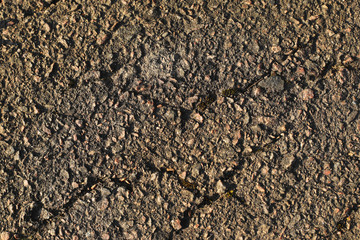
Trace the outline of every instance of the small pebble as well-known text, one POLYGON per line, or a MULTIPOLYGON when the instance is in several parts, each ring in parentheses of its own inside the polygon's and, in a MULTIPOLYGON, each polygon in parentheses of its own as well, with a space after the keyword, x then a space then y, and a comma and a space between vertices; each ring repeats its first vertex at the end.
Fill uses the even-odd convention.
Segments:
POLYGON ((281 47, 279 46, 273 46, 272 45, 271 50, 273 53, 277 53, 281 51, 281 47))
POLYGON ((99 46, 100 45, 104 44, 109 37, 109 35, 104 33, 101 33, 98 37, 96 42, 99 46))
POLYGON ((203 117, 198 113, 194 114, 194 119, 200 123, 204 122, 203 121, 203 117))
POLYGON ((312 90, 310 89, 305 89, 301 92, 301 96, 304 101, 308 101, 313 98, 314 98, 314 94, 312 90))
POLYGON ((216 190, 218 194, 222 194, 225 193, 226 188, 223 184, 221 180, 219 180, 216 185, 216 190))
POLYGON ((85 79, 83 80, 96 79, 100 78, 100 71, 89 71, 85 73, 83 78, 85 79))
POLYGON ((74 189, 75 189, 79 187, 79 184, 75 182, 71 182, 73 183, 71 184, 74 189))
POLYGON ((175 121, 176 117, 176 115, 175 111, 171 110, 168 110, 165 114, 166 119, 171 122, 175 121))
POLYGON ((72 238, 72 240, 79 240, 79 237, 76 235, 75 234, 72 238))
POLYGON ((302 67, 298 67, 296 73, 299 75, 305 75, 305 69, 302 67))
POLYGON ((75 123, 80 127, 84 126, 83 125, 82 120, 76 120, 75 123))
POLYGON ((28 181, 26 180, 23 181, 24 187, 28 187, 29 185, 28 181))
POLYGON ((109 201, 105 198, 104 198, 97 204, 99 204, 97 209, 100 211, 104 211, 108 208, 109 204, 109 201))
POLYGON ((259 192, 264 193, 265 191, 265 190, 262 186, 258 185, 256 185, 256 188, 259 192))
POLYGON ((284 90, 284 80, 282 80, 280 76, 274 75, 276 76, 272 76, 266 79, 265 79, 258 84, 261 88, 262 87, 268 91, 273 92, 280 92, 284 90))
POLYGON ((171 221, 171 223, 172 227, 176 230, 180 230, 182 228, 180 219, 177 218, 171 221))
POLYGON ((101 236, 101 237, 103 240, 107 240, 110 239, 110 235, 106 233, 103 233, 101 236))
POLYGON ((256 87, 255 87, 253 91, 254 96, 256 97, 260 96, 262 92, 261 89, 262 88, 256 87))
POLYGON ((187 98, 186 102, 189 104, 193 104, 197 102, 198 102, 198 96, 195 96, 187 98))
POLYGON ((33 106, 33 113, 35 114, 39 114, 39 109, 35 106, 33 106))
POLYGON ((122 127, 118 129, 120 130, 119 131, 118 140, 121 140, 125 138, 126 136, 126 129, 122 127))
POLYGON ((10 233, 8 232, 2 232, 0 235, 0 240, 9 240, 10 238, 10 233))
POLYGON ((295 157, 291 155, 289 156, 284 156, 283 160, 282 161, 282 165, 284 169, 286 169, 290 168, 294 161, 295 161, 295 157))
POLYGON ((267 175, 269 171, 269 167, 267 166, 263 166, 265 167, 261 168, 261 174, 263 175, 267 175))
POLYGON ((192 146, 194 143, 194 139, 191 139, 187 141, 187 145, 190 146, 192 146))
POLYGON ((49 230, 48 229, 48 233, 52 236, 55 236, 56 234, 56 232, 54 228, 53 228, 49 230))
POLYGON ((20 153, 18 150, 15 154, 13 159, 15 160, 13 161, 19 161, 20 159, 20 153))

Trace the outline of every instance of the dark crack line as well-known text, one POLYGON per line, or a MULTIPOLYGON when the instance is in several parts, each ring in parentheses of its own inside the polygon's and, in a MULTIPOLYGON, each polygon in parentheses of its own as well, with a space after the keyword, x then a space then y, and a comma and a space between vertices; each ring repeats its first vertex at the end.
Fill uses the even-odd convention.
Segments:
MULTIPOLYGON (((158 168, 150 161, 146 161, 145 167, 152 172, 159 173, 159 178, 162 178, 165 173, 169 174, 175 178, 180 186, 194 194, 195 199, 199 199, 202 198, 202 200, 199 204, 194 203, 181 214, 180 221, 181 229, 178 230, 174 229, 170 232, 168 239, 172 239, 178 234, 190 226, 191 220, 195 213, 200 210, 207 206, 224 199, 232 198, 236 200, 243 206, 247 205, 244 199, 236 195, 236 185, 228 188, 225 193, 221 195, 217 194, 209 195, 205 194, 201 194, 200 190, 198 190, 196 183, 192 183, 187 181, 179 176, 174 168, 166 167, 162 167, 158 168)), ((253 152, 249 155, 244 157, 248 157, 251 155, 256 154, 260 151, 276 143, 280 139, 282 135, 279 135, 271 137, 269 142, 257 148, 257 150, 253 152)), ((241 167, 240 165, 231 171, 226 173, 225 176, 218 178, 224 181, 231 179, 241 167)), ((159 157, 161 157, 154 151, 150 150, 151 153, 159 157)))
MULTIPOLYGON (((29 216, 36 224, 32 227, 28 228, 26 233, 22 233, 19 237, 30 238, 34 237, 47 227, 53 222, 59 221, 59 218, 65 214, 73 207, 76 202, 88 193, 92 192, 93 190, 97 188, 99 184, 106 184, 110 182, 114 182, 118 186, 124 187, 131 192, 133 192, 133 187, 131 183, 125 178, 111 177, 88 177, 88 181, 82 188, 80 191, 74 193, 70 199, 64 204, 60 207, 56 209, 45 209, 53 215, 48 219, 40 220, 38 214, 34 213, 38 211, 37 209, 32 209, 29 216)), ((44 207, 41 204, 40 208, 44 207)))
MULTIPOLYGON (((230 187, 226 190, 226 193, 222 195, 216 194, 212 195, 200 194, 200 191, 193 187, 193 185, 184 184, 182 179, 177 175, 176 176, 181 186, 195 194, 195 198, 204 198, 199 204, 194 204, 184 211, 183 216, 180 220, 180 223, 182 228, 178 230, 173 230, 170 234, 170 239, 174 238, 174 234, 178 234, 185 229, 189 227, 191 220, 195 213, 197 211, 222 199, 227 199, 232 198, 236 200, 243 206, 247 205, 244 199, 236 195, 236 186, 230 187)), ((240 164, 231 171, 224 173, 224 176, 218 178, 223 181, 227 181, 231 179, 241 168, 241 164, 240 164)), ((255 151, 250 155, 256 154, 263 149, 267 148, 271 145, 275 144, 281 137, 281 135, 272 137, 270 142, 265 144, 260 147, 255 151)))

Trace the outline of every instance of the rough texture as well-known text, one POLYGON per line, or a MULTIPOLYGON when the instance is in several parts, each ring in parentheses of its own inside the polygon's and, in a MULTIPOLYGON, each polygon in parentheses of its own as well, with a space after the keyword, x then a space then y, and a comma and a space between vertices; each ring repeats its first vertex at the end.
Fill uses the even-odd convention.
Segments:
POLYGON ((0 239, 304 239, 356 239, 360 234, 359 188, 360 128, 359 110, 360 84, 359 2, 353 1, 247 1, 154 1, 102 0, 97 1, 33 0, 0 1, 0 74, 1 78, 0 99, 0 239))

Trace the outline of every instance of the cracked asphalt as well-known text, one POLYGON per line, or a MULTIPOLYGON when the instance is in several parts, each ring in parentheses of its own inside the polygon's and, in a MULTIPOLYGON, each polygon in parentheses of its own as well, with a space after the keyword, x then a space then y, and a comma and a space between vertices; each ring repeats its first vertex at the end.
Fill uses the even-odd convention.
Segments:
POLYGON ((2 0, 0 4, 0 183, 0 239, 323 239, 357 239, 360 234, 359 187, 360 128, 359 109, 360 100, 359 3, 336 0, 302 1, 284 0, 262 1, 197 0, 177 1, 148 0, 144 1, 112 0, 87 1, 79 0, 18 0, 14 1, 2 0))

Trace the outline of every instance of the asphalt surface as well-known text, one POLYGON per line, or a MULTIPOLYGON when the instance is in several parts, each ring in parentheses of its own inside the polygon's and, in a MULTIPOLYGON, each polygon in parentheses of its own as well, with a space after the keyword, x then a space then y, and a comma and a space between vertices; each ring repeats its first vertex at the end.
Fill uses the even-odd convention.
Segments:
POLYGON ((357 239, 360 234, 359 187, 360 128, 359 109, 360 84, 359 3, 340 1, 197 1, 118 1, 114 0, 90 1, 75 0, 11 1, 2 0, 0 4, 0 183, 0 239, 280 239, 357 239))

